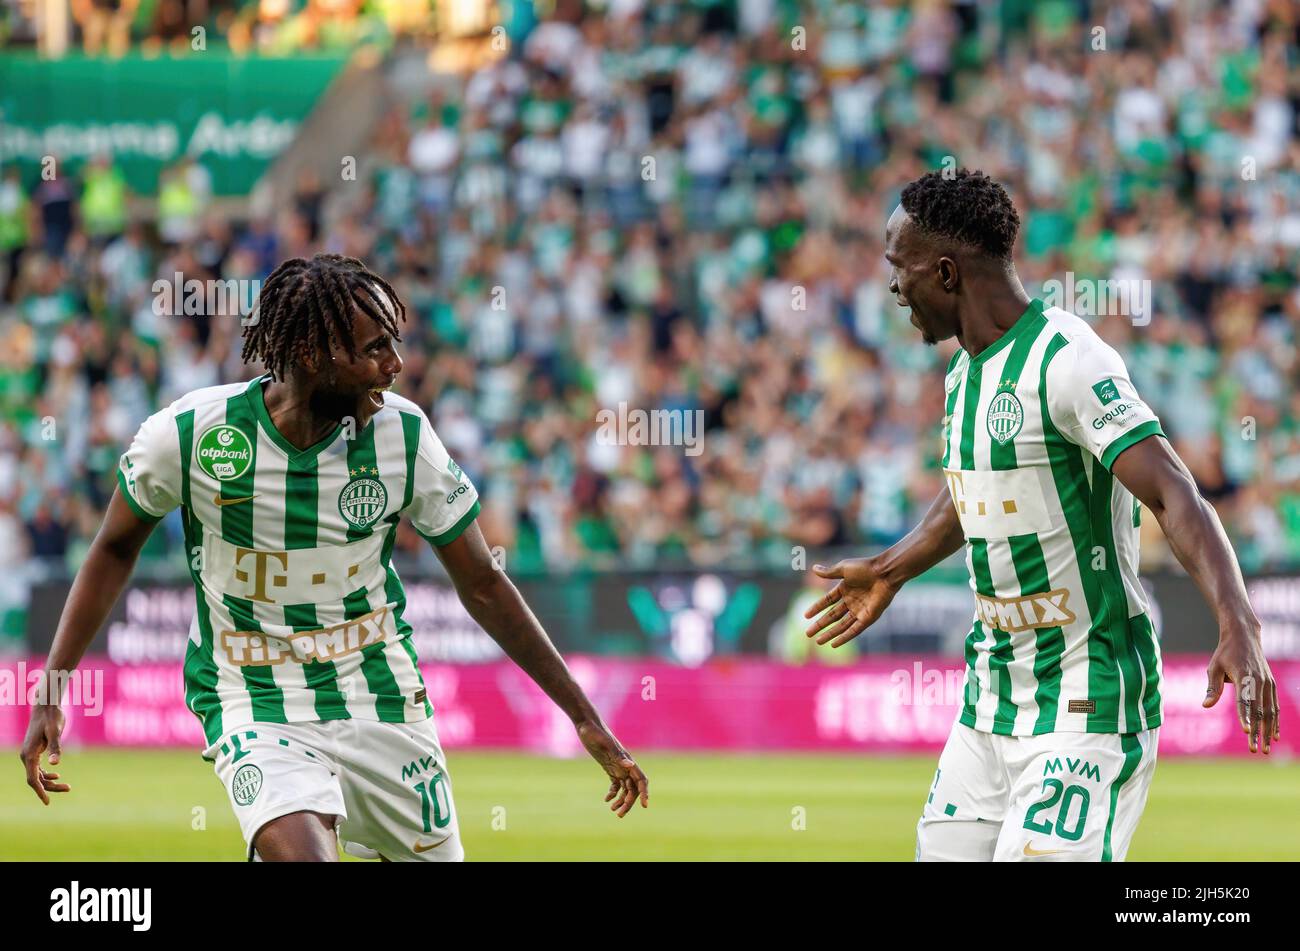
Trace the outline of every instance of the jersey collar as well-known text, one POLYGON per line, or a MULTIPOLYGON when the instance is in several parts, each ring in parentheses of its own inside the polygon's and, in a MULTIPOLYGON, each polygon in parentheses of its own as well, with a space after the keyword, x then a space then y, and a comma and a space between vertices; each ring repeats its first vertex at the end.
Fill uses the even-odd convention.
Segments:
POLYGON ((1045 304, 1041 299, 1034 298, 1021 316, 1017 319, 1016 323, 1001 336, 977 355, 970 358, 970 367, 978 367, 1009 345, 1035 325, 1044 312, 1045 304))
POLYGON ((292 462, 307 462, 313 460, 336 439, 343 429, 341 424, 337 425, 333 431, 316 443, 304 449, 297 448, 276 429, 265 404, 263 384, 272 380, 269 374, 252 380, 244 395, 261 427, 271 441, 285 453, 292 462))

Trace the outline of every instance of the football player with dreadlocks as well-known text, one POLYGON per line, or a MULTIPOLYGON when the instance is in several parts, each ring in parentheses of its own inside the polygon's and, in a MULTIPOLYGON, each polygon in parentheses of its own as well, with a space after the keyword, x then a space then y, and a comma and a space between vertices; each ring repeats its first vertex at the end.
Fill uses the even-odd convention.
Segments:
MULTIPOLYGON (((244 361, 262 363, 267 373, 252 381, 192 391, 146 421, 120 461, 117 491, 66 602, 47 663, 48 672, 73 671, 119 595, 154 524, 179 506, 197 602, 184 665, 185 702, 202 722, 208 759, 227 790, 252 860, 336 860, 338 840, 351 854, 394 861, 452 861, 463 857, 447 771, 406 620, 404 588, 391 559, 398 520, 403 515, 434 547, 468 612, 570 717, 583 744, 611 779, 606 800, 620 818, 648 794, 647 778, 606 726, 510 580, 494 561, 475 520, 480 508, 475 487, 449 455, 420 407, 390 391, 403 366, 397 348, 406 310, 391 286, 353 258, 322 254, 284 262, 266 280, 244 334, 244 361)), ((41 765, 42 753, 58 764, 63 717, 57 696, 35 707, 21 755, 32 787, 43 802, 69 787, 41 765)))

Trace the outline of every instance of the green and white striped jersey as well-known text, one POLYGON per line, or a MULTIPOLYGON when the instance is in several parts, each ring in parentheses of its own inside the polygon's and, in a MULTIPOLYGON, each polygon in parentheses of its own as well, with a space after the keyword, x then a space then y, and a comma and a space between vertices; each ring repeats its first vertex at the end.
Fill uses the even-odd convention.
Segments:
POLYGON ((456 539, 480 511, 476 490, 446 451, 424 413, 412 402, 389 392, 381 409, 355 434, 341 426, 314 446, 299 451, 275 429, 264 402, 262 379, 193 391, 145 421, 119 464, 118 479, 122 494, 139 517, 154 521, 180 505, 198 607, 184 663, 186 703, 201 720, 209 745, 229 730, 256 722, 295 722, 358 718, 394 722, 421 721, 432 714, 403 612, 406 596, 391 557, 398 519, 403 513, 432 544, 444 545, 456 539))
POLYGON ((1160 654, 1138 576, 1138 504, 1109 469, 1122 450, 1153 434, 1163 436, 1157 417, 1137 395, 1120 356, 1076 316, 1035 299, 1011 330, 975 357, 960 349, 947 369, 943 467, 966 539, 966 555, 976 602, 974 621, 964 647, 969 674, 959 722, 980 731, 1019 736, 1056 732, 1132 733, 1160 724, 1160 654))

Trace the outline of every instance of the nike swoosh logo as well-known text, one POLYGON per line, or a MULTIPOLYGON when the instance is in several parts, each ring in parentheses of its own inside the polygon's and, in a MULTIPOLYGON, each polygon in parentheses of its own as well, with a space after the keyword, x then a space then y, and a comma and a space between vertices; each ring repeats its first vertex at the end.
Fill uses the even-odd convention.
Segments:
POLYGON ((245 497, 230 499, 223 499, 218 493, 214 497, 214 502, 218 507, 242 503, 253 500, 259 496, 256 494, 245 497))
POLYGON ((451 833, 449 833, 441 839, 431 844, 422 844, 417 840, 412 847, 413 851, 417 853, 422 853, 432 849, 444 843, 451 837, 451 833))
POLYGON ((1062 853, 1067 850, 1037 850, 1032 847, 1031 843, 1027 841, 1024 846, 1023 854, 1028 857, 1032 857, 1043 856, 1062 853))

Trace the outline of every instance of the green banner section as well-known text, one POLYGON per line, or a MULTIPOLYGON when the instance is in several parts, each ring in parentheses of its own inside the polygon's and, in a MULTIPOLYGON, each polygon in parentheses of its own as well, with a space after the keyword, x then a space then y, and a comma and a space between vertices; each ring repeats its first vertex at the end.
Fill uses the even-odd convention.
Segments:
POLYGON ((73 56, 51 61, 24 54, 0 54, 0 163, 20 162, 26 180, 35 181, 48 157, 54 157, 58 174, 75 174, 85 159, 103 151, 110 151, 135 193, 156 196, 160 171, 188 154, 209 169, 215 195, 245 195, 271 162, 292 141, 298 127, 347 60, 341 55, 277 58, 237 58, 225 52, 210 51, 177 58, 131 56, 117 60, 73 56))

